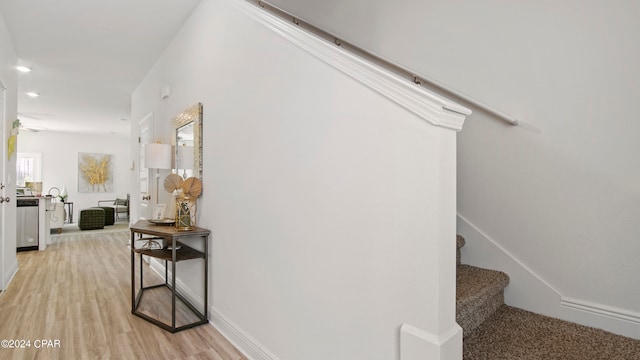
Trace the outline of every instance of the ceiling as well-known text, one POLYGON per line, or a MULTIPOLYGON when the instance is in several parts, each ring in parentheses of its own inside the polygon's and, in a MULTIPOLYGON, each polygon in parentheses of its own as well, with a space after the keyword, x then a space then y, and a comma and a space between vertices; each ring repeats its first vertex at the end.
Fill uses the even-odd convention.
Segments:
POLYGON ((130 95, 200 1, 194 0, 0 0, 0 14, 6 22, 18 59, 18 65, 29 66, 33 70, 28 73, 18 73, 18 116, 25 129, 125 136, 130 136, 130 95), (27 92, 39 92, 38 98, 28 97, 27 92))

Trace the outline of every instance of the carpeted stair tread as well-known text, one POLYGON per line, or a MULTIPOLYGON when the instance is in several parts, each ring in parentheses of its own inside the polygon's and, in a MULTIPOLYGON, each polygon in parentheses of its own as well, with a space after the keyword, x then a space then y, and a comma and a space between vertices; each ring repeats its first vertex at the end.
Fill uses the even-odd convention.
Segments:
POLYGON ((494 313, 498 308, 504 304, 504 288, 509 284, 509 277, 503 272, 480 268, 468 265, 457 265, 456 292, 456 320, 463 329, 463 334, 466 334, 478 326, 494 313))
POLYGON ((480 268, 469 265, 459 265, 457 269, 456 287, 457 285, 456 299, 457 304, 464 304, 472 301, 476 298, 484 296, 487 294, 494 294, 502 291, 509 283, 509 278, 504 272, 480 268))
POLYGON ((545 359, 554 360, 606 360, 613 359, 636 360, 640 359, 640 341, 634 339, 612 334, 605 331, 576 324, 532 313, 524 310, 503 305, 498 310, 493 316, 469 334, 465 334, 463 345, 464 351, 463 360, 483 360, 506 359, 531 360, 545 359))

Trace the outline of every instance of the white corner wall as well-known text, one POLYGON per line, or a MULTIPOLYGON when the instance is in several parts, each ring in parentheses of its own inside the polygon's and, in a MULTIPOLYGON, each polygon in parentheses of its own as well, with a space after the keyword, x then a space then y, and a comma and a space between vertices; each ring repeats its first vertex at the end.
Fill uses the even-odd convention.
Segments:
POLYGON ((42 153, 42 172, 43 194, 47 194, 50 188, 55 187, 61 190, 65 185, 69 196, 67 200, 74 203, 74 223, 78 223, 80 210, 98 205, 98 201, 126 197, 126 193, 131 193, 133 190, 130 184, 132 159, 129 149, 130 141, 128 137, 55 132, 51 131, 43 132, 37 132, 21 131, 19 135, 18 152, 42 153), (106 193, 78 193, 78 153, 89 153, 110 154, 114 155, 114 168, 113 191, 106 193))
MULTIPOLYGON (((210 268, 210 311, 212 322, 253 359, 397 359, 461 359, 461 331, 455 322, 455 130, 430 123, 438 117, 461 127, 465 116, 441 109, 443 104, 424 100, 432 96, 410 84, 396 87, 419 92, 429 121, 393 100, 384 90, 372 88, 338 70, 309 48, 323 52, 321 44, 305 48, 290 37, 307 36, 281 22, 265 23, 254 6, 240 0, 203 1, 132 95, 132 120, 153 112, 155 140, 171 142, 171 118, 195 102, 203 102, 204 190, 199 203, 199 225, 212 229, 210 268), (171 85, 171 97, 160 101, 159 90, 165 84, 171 85)), ((202 297, 198 264, 179 263, 180 285, 193 297, 202 297)))
MULTIPOLYGON (((17 63, 17 57, 2 14, 0 14, 0 80, 6 88, 4 95, 5 99, 0 99, 0 101, 4 101, 4 109, 5 123, 0 134, 2 138, 0 145, 3 149, 0 153, 5 163, 4 169, 15 169, 16 155, 7 161, 6 154, 8 135, 14 121, 17 117, 17 77, 15 67, 17 63)), ((16 224, 16 212, 15 201, 10 202, 2 204, 4 214, 1 220, 5 223, 0 224, 4 236, 0 236, 0 291, 5 289, 19 268, 16 256, 16 231, 15 226, 8 226, 4 224, 16 224)), ((7 172, 1 180, 6 185, 4 192, 11 200, 15 200, 15 177, 7 172)))

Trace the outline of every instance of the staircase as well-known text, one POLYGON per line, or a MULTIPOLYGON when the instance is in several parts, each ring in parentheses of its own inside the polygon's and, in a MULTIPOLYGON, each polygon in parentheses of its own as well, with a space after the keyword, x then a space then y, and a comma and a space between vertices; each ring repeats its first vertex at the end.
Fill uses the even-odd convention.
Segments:
POLYGON ((456 237, 457 247, 456 310, 456 321, 462 327, 464 336, 477 327, 498 310, 498 308, 504 304, 504 288, 509 284, 509 277, 503 272, 479 268, 473 266, 461 264, 461 249, 464 245, 465 241, 463 237, 459 235, 456 237))
POLYGON ((613 334, 599 329, 568 322, 509 306, 504 305, 504 289, 509 283, 509 278, 505 273, 462 264, 460 260, 460 250, 465 244, 464 237, 457 235, 456 321, 463 328, 463 360, 511 359, 589 359, 593 360, 632 359, 640 360, 640 340, 613 334))

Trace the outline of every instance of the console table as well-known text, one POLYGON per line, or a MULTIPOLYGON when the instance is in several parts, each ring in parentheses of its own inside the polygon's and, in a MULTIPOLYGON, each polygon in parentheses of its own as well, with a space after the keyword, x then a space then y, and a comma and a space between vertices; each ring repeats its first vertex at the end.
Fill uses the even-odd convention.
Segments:
MULTIPOLYGON (((130 227, 131 235, 131 286, 132 314, 142 318, 164 329, 173 333, 203 324, 208 323, 207 309, 208 305, 208 239, 210 231, 206 229, 197 227, 189 231, 177 231, 174 226, 155 225, 143 219, 130 227), (202 311, 198 310, 191 302, 178 292, 175 286, 176 282, 176 263, 195 259, 202 259, 204 263, 204 306, 202 311), (166 288, 170 291, 171 303, 171 324, 161 321, 158 317, 141 311, 140 306, 144 294, 151 289, 166 288), (165 267, 164 283, 144 286, 144 272, 143 255, 163 260, 165 267), (196 319, 180 325, 176 325, 176 299, 184 304, 196 319), (185 242, 199 239, 203 242, 203 251, 187 246, 185 242), (139 272, 139 286, 136 286, 135 277, 136 264, 135 257, 138 253, 140 267, 139 272), (171 280, 169 283, 168 262, 171 262, 171 280)), ((149 296, 145 301, 158 301, 158 297, 149 296)), ((155 304, 150 304, 150 308, 162 309, 155 304)))

